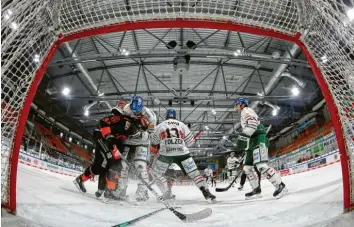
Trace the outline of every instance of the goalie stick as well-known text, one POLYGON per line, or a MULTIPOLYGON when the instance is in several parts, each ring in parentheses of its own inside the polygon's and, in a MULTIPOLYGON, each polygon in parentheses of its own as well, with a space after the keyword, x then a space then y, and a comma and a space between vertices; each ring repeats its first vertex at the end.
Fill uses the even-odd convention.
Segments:
MULTIPOLYGON (((229 190, 235 182, 239 176, 243 171, 241 168, 239 172, 235 177, 233 181, 232 181, 230 185, 225 188, 216 188, 215 191, 218 192, 223 192, 229 190)), ((271 124, 266 131, 267 135, 270 130, 272 126, 271 124)), ((240 161, 241 162, 242 162, 245 156, 244 154, 240 161)))
MULTIPOLYGON (((169 209, 166 207, 164 208, 162 208, 149 213, 133 219, 113 226, 111 227, 124 227, 129 225, 134 224, 139 221, 151 216, 164 210, 169 209)), ((181 208, 179 207, 175 207, 175 209, 181 208)))
MULTIPOLYGON (((133 170, 134 173, 143 184, 166 206, 166 208, 170 210, 174 214, 181 220, 185 222, 191 222, 200 220, 209 217, 212 213, 212 209, 210 208, 206 208, 198 212, 190 214, 184 214, 178 211, 172 207, 165 201, 163 197, 158 194, 151 186, 151 185, 144 180, 138 173, 138 172, 133 164, 132 166, 125 158, 121 156, 121 160, 125 162, 127 165, 129 169, 133 170)), ((104 149, 106 153, 110 151, 109 150, 106 145, 105 145, 101 139, 98 139, 98 141, 103 149, 104 149)))

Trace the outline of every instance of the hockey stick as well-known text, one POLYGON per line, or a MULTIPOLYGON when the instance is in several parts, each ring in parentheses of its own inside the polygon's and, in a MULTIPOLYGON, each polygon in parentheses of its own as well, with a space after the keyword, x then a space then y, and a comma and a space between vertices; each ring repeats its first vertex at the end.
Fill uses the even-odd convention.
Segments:
MULTIPOLYGON (((141 220, 146 219, 146 218, 151 216, 164 210, 169 209, 166 207, 149 213, 133 219, 116 225, 112 226, 113 227, 124 227, 135 223, 141 220)), ((177 209, 181 207, 175 207, 177 209)))
POLYGON ((238 173, 230 184, 230 185, 225 188, 216 188, 215 191, 218 192, 223 192, 229 190, 235 182, 239 176, 243 171, 244 170, 240 169, 239 173, 238 173))
MULTIPOLYGON (((125 162, 127 165, 129 169, 133 170, 134 173, 143 184, 165 205, 167 209, 168 209, 172 212, 181 220, 185 222, 191 222, 203 219, 208 217, 212 214, 212 210, 209 208, 207 208, 201 211, 195 213, 189 214, 184 214, 177 211, 166 202, 163 197, 158 194, 151 186, 151 185, 144 180, 139 174, 134 165, 131 165, 125 158, 121 156, 121 160, 125 162)), ((101 139, 97 139, 103 149, 106 151, 110 151, 109 150, 106 145, 105 145, 101 139)))
MULTIPOLYGON (((217 188, 215 189, 217 193, 218 192, 223 192, 229 190, 235 182, 240 174, 243 172, 242 168, 240 172, 239 170, 239 172, 231 183, 230 185, 225 188, 217 188)), ((272 126, 271 124, 266 131, 267 134, 270 130, 272 126)), ((244 155, 240 161, 241 162, 242 162, 245 156, 244 155)))

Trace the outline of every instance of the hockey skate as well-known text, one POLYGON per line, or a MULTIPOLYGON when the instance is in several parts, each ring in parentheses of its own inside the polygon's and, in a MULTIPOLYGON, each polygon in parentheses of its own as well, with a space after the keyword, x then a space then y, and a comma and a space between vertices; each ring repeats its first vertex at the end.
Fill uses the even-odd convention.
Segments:
POLYGON ((248 199, 246 200, 259 198, 263 197, 261 195, 261 189, 262 188, 258 187, 256 188, 252 191, 248 193, 245 194, 245 198, 248 199))
POLYGON ((81 175, 77 177, 73 182, 78 189, 81 193, 86 193, 86 189, 81 178, 81 175))
POLYGON ((210 193, 209 189, 205 189, 204 187, 200 187, 201 192, 202 190, 203 195, 207 201, 212 202, 214 202, 216 197, 212 194, 210 193))
POLYGON ((288 190, 283 182, 281 182, 278 186, 274 193, 273 194, 274 197, 278 199, 282 197, 284 195, 285 195, 288 190))
POLYGON ((147 202, 149 198, 148 192, 144 185, 138 185, 138 188, 135 195, 135 198, 137 205, 141 205, 147 202))
POLYGON ((173 192, 169 191, 166 191, 163 196, 164 200, 175 200, 175 198, 176 196, 171 193, 173 192))
POLYGON ((98 198, 100 198, 102 195, 104 191, 105 190, 98 190, 95 192, 95 196, 98 198))
POLYGON ((113 199, 114 200, 118 201, 122 201, 117 192, 113 190, 105 190, 104 192, 103 201, 106 203, 113 199))
POLYGON ((242 191, 243 189, 243 185, 240 185, 238 188, 239 191, 242 191))

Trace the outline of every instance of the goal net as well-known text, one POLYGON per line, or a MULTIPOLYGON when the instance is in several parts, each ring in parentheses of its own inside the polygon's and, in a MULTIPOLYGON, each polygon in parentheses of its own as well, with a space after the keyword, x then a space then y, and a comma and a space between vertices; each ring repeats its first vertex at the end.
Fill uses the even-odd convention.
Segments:
POLYGON ((12 211, 16 210, 16 173, 20 146, 28 113, 38 86, 51 59, 59 45, 70 40, 107 33, 148 28, 176 28, 180 27, 217 29, 247 32, 287 40, 295 43, 301 48, 310 64, 328 105, 333 122, 341 155, 341 161, 343 174, 344 204, 345 211, 354 208, 354 156, 353 152, 354 86, 354 21, 350 12, 354 4, 353 0, 313 0, 191 0, 26 0, 2 0, 2 18, 1 30, 2 45, 1 116, 1 174, 2 206, 12 211))

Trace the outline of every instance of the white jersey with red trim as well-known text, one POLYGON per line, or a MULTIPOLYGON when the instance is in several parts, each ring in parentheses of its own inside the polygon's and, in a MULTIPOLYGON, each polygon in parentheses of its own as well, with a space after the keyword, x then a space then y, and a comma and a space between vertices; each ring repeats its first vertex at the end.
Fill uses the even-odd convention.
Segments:
POLYGON ((229 157, 227 160, 227 168, 230 170, 232 170, 238 167, 240 163, 239 159, 235 157, 229 157))
POLYGON ((204 174, 208 177, 212 177, 213 175, 213 170, 208 168, 204 170, 204 174))
POLYGON ((250 107, 246 107, 242 109, 241 114, 241 125, 243 130, 242 132, 247 135, 251 137, 255 130, 256 131, 258 126, 260 123, 258 116, 253 109, 249 108, 250 107))
MULTIPOLYGON (((128 139, 123 143, 130 145, 149 145, 149 133, 153 133, 154 132, 157 120, 156 116, 154 112, 148 108, 144 106, 142 110, 141 115, 146 116, 149 122, 148 130, 144 132, 142 132, 142 136, 141 138, 133 139, 128 139)), ((123 110, 124 115, 126 115, 135 119, 139 116, 134 114, 130 107, 130 104, 126 104, 123 110)))
POLYGON ((177 120, 173 119, 168 119, 159 124, 156 128, 154 133, 150 137, 152 145, 160 145, 159 154, 167 156, 178 156, 182 155, 189 154, 189 147, 194 144, 195 141, 193 136, 188 127, 183 123, 177 120))

